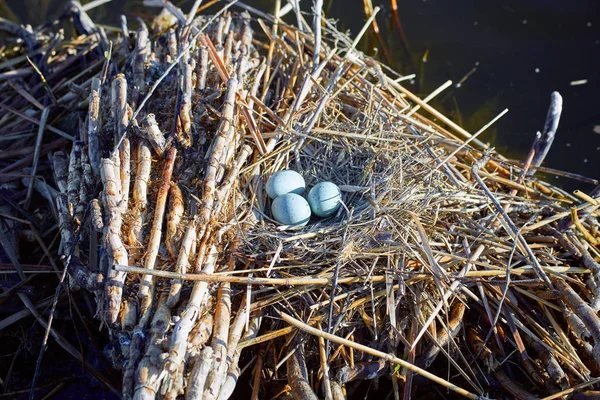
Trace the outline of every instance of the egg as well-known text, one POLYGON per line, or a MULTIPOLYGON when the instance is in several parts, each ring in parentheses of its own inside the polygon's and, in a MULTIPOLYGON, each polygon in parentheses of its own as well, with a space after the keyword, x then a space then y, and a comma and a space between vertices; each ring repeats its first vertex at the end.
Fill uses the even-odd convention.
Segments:
POLYGON ((310 190, 307 198, 311 209, 314 214, 320 217, 327 217, 332 215, 337 211, 341 204, 341 192, 338 186, 331 182, 320 182, 310 190))
POLYGON ((282 170, 272 175, 267 182, 266 187, 266 192, 271 199, 275 199, 280 196, 289 193, 301 195, 305 192, 305 182, 302 176, 294 170, 282 170))
POLYGON ((283 225, 305 226, 311 217, 311 210, 307 201, 300 195, 293 193, 288 193, 278 197, 272 202, 272 206, 271 208, 273 217, 275 220, 283 225))

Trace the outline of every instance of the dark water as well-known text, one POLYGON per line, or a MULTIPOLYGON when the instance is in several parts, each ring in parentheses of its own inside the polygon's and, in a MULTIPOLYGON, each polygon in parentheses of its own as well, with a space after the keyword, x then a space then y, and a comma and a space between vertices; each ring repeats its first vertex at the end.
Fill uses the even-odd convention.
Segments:
MULTIPOLYGON (((558 134, 545 166, 600 179, 600 134, 594 132, 594 127, 600 124, 600 2, 593 0, 512 0, 490 1, 446 0, 399 0, 397 6, 418 77, 415 83, 407 86, 425 96, 450 78, 456 85, 472 68, 477 70, 458 88, 452 86, 431 103, 473 133, 507 107, 510 111, 481 137, 489 142, 511 157, 523 159, 528 151, 535 132, 542 130, 551 92, 557 89, 564 97, 564 108, 558 134), (588 80, 585 84, 573 86, 570 82, 588 80), (424 52, 428 52, 426 62, 422 61, 424 52)), ((394 68, 405 73, 413 72, 409 67, 393 23, 390 1, 373 1, 382 8, 377 18, 394 68)), ((362 27, 365 19, 362 0, 325 0, 329 18, 337 18, 340 27, 355 33, 362 27)), ((59 14, 65 0, 8 0, 8 4, 21 19, 39 23, 59 14)), ((122 12, 132 21, 135 16, 148 15, 155 11, 142 7, 139 0, 113 1, 89 12, 96 22, 117 25, 118 17, 122 12)), ((592 186, 557 178, 556 182, 568 189, 580 188, 589 190, 592 186)), ((272 11, 274 1, 256 0, 247 2, 264 10, 272 11)), ((362 45, 363 50, 372 53, 373 45, 380 47, 372 34, 362 45)), ((190 0, 175 2, 186 12, 191 4, 190 0)), ((302 7, 309 11, 312 1, 302 0, 302 7)))
MULTIPOLYGON (((600 2, 579 0, 513 0, 491 1, 441 0, 398 1, 400 16, 412 55, 422 82, 421 94, 426 95, 449 79, 456 83, 476 66, 476 72, 459 88, 454 87, 438 96, 445 101, 433 103, 473 133, 505 108, 510 110, 491 130, 483 135, 483 141, 489 141, 511 157, 524 159, 530 147, 534 134, 543 128, 551 91, 558 90, 564 98, 563 114, 555 142, 544 165, 600 179, 600 134, 594 132, 594 126, 600 125, 600 2), (588 83, 572 87, 570 82, 585 79, 588 83), (429 49, 427 63, 422 63, 422 55, 429 49), (455 111, 458 106, 461 118, 455 111)), ((388 1, 376 1, 383 9, 378 18, 396 66, 406 64, 397 33, 393 28, 391 8, 388 1)), ((340 20, 340 24, 356 32, 364 21, 360 1, 334 2, 329 15, 340 20)), ((578 188, 589 189, 586 185, 561 179, 556 181, 568 189, 578 188)), ((407 74, 411 70, 402 68, 407 74)))

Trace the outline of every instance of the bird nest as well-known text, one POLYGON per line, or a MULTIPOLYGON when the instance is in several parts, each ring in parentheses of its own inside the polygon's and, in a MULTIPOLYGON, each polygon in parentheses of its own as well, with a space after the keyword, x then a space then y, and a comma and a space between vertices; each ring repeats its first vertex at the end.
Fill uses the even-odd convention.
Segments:
MULTIPOLYGON (((170 2, 152 25, 124 35, 97 30, 84 44, 106 49, 105 59, 79 83, 89 92, 86 115, 68 158, 62 151, 52 154, 64 262, 73 288, 84 288, 96 294, 98 314, 110 336, 110 356, 115 368, 122 369, 124 398, 229 398, 242 374, 252 385, 252 397, 349 398, 367 381, 378 379, 399 397, 428 391, 427 379, 469 398, 509 395, 523 399, 568 392, 595 384, 600 340, 597 200, 578 191, 575 197, 532 176, 529 162, 515 166, 475 137, 461 128, 402 86, 403 78, 355 48, 362 33, 352 39, 337 30, 332 22, 316 15, 312 28, 298 11, 298 26, 251 8, 239 15, 227 7, 214 16, 188 18, 170 2), (273 220, 264 186, 271 174, 284 169, 298 170, 310 187, 321 181, 333 181, 342 191, 342 206, 331 218, 313 218, 303 227, 282 227, 273 220)), ((81 9, 72 16, 87 24, 81 9)))

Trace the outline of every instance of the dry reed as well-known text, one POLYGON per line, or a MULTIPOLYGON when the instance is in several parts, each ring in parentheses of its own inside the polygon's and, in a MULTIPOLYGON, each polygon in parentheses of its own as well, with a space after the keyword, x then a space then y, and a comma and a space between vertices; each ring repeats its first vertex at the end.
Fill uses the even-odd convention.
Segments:
MULTIPOLYGON (((49 77, 35 89, 1 83, 34 74, 23 56, 55 38, 45 29, 32 42, 15 40, 11 62, 1 64, 0 83, 8 93, 3 102, 2 131, 18 130, 25 120, 53 134, 20 134, 9 140, 1 154, 3 174, 23 168, 18 159, 31 150, 32 175, 50 170, 39 165, 40 152, 60 148, 70 151, 70 159, 57 150, 51 159, 56 184, 26 181, 26 208, 34 191, 47 194, 59 217, 63 259, 73 286, 93 292, 114 349, 111 362, 123 372, 123 398, 229 398, 243 373, 254 385, 253 398, 285 393, 304 398, 344 398, 355 381, 389 378, 395 398, 423 394, 430 380, 470 399, 505 394, 520 398, 564 395, 594 384, 600 365, 600 290, 598 194, 573 196, 534 177, 528 166, 538 166, 548 149, 537 139, 529 163, 514 165, 476 138, 495 120, 472 135, 427 104, 441 89, 422 101, 401 84, 401 79, 355 48, 361 36, 350 38, 322 15, 322 1, 315 2, 312 30, 294 1, 277 5, 274 17, 235 1, 213 17, 191 15, 187 16, 170 2, 158 2, 167 8, 147 27, 105 32, 113 50, 98 32, 69 39, 36 68, 49 77), (303 228, 282 227, 273 222, 264 188, 268 176, 281 169, 296 169, 311 187, 319 181, 333 181, 343 190, 343 205, 333 217, 312 220, 303 228), (79 56, 95 61, 68 81, 52 78, 72 69, 79 56), (59 128, 80 117, 73 136, 59 128), (69 113, 48 103, 48 88, 57 104, 76 109, 69 113), (298 27, 281 20, 286 12, 294 12, 298 27), (256 370, 245 372, 255 359, 256 370)), ((365 29, 374 24, 378 8, 370 9, 365 29)), ((558 120, 548 123, 555 132, 558 120)))

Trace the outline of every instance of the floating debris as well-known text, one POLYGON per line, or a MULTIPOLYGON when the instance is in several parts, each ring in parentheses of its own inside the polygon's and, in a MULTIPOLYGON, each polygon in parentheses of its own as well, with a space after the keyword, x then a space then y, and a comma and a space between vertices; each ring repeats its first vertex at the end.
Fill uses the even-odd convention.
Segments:
POLYGON ((579 80, 571 81, 570 84, 572 86, 576 86, 583 85, 588 83, 588 80, 586 79, 581 79, 583 80, 579 80))

